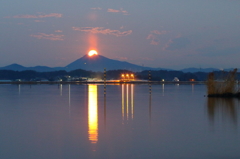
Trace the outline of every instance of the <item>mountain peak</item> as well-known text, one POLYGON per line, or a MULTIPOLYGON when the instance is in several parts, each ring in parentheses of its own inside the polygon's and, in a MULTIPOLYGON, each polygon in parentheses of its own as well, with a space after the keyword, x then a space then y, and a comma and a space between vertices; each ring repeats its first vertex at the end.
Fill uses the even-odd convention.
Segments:
POLYGON ((10 67, 23 67, 23 66, 16 63, 14 63, 10 65, 7 66, 10 67))
POLYGON ((87 59, 92 60, 99 59, 103 58, 108 59, 107 57, 97 54, 92 55, 90 56, 87 54, 86 54, 82 57, 78 59, 87 59))

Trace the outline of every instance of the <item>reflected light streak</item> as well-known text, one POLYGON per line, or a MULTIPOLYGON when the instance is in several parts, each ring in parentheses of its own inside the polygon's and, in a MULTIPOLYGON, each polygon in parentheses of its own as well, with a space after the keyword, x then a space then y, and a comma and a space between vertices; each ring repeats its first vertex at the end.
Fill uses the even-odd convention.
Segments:
POLYGON ((133 94, 134 89, 134 85, 132 83, 131 86, 131 116, 133 120, 134 110, 134 92, 133 94))
POLYGON ((61 97, 62 95, 62 84, 59 84, 60 94, 61 97))
POLYGON ((166 85, 162 84, 162 92, 164 97, 164 93, 165 87, 164 86, 166 85))
POLYGON ((152 110, 152 106, 151 102, 152 100, 152 96, 150 92, 149 95, 149 120, 151 124, 151 120, 152 112, 151 114, 152 110))
POLYGON ((124 121, 124 85, 122 85, 122 118, 124 121))
POLYGON ((126 88, 127 86, 126 90, 126 94, 127 92, 126 97, 126 109, 127 113, 126 111, 127 115, 127 119, 128 121, 129 112, 128 108, 129 110, 128 100, 129 97, 128 90, 129 92, 128 88, 129 90, 129 85, 127 84, 126 88))
POLYGON ((18 92, 20 96, 21 93, 21 85, 19 83, 18 88, 18 92))
MULTIPOLYGON (((69 93, 68 91, 69 103, 69 118, 71 115, 71 87, 69 83, 68 88, 69 93)), ((62 83, 61 86, 62 88, 62 83)))
POLYGON ((123 83, 122 88, 122 120, 125 120, 125 116, 127 121, 129 118, 129 116, 132 120, 134 116, 134 84, 129 85, 129 84, 124 85, 123 83), (125 114, 126 112, 126 116, 125 114))
POLYGON ((97 91, 97 85, 88 85, 88 129, 89 139, 93 144, 97 143, 98 139, 98 103, 97 98, 98 100, 97 91))

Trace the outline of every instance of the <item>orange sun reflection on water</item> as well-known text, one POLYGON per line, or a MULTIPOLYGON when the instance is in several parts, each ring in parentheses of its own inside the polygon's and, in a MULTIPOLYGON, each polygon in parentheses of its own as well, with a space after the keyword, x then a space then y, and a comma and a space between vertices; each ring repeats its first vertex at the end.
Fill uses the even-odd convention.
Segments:
POLYGON ((98 139, 98 112, 97 89, 97 85, 88 85, 88 129, 89 139, 93 144, 97 143, 98 139))

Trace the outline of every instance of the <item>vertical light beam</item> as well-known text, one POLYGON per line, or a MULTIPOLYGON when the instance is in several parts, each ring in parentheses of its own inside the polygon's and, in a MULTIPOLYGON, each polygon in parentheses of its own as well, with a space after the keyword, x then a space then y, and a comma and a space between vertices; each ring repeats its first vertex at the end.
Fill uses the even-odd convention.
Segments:
POLYGON ((89 33, 88 40, 89 46, 89 50, 96 50, 97 48, 97 46, 98 40, 96 35, 92 33, 89 33))

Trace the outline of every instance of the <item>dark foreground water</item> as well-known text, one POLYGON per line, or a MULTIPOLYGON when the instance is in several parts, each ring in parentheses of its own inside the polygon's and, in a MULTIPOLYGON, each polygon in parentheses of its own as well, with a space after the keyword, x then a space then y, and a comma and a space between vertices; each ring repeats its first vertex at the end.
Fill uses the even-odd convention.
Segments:
POLYGON ((99 85, 0 85, 0 159, 7 159, 120 159, 221 159, 240 159, 240 132, 239 125, 240 101, 236 99, 217 99, 204 97, 206 94, 206 89, 204 85, 151 85, 151 92, 148 85, 107 85, 106 92, 106 97, 104 97, 104 85, 99 85))

